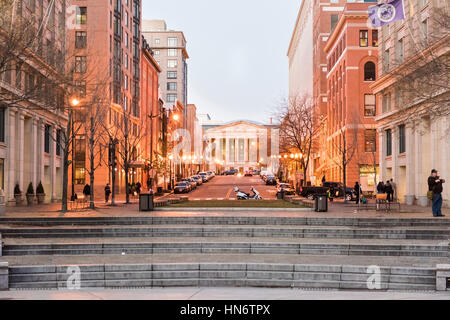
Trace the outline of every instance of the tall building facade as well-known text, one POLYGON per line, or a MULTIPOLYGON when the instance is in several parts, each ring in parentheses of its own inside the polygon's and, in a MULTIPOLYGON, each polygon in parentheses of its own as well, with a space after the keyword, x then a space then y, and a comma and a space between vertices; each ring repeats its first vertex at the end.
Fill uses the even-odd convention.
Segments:
POLYGON ((154 163, 159 159, 166 156, 165 151, 163 147, 164 143, 164 121, 165 113, 163 105, 160 101, 159 82, 159 75, 162 70, 159 66, 154 57, 154 53, 148 44, 144 37, 142 37, 143 45, 142 44, 141 71, 141 103, 142 117, 146 120, 147 133, 142 140, 143 157, 145 158, 145 168, 144 177, 142 185, 152 188, 159 185, 158 173, 153 168, 154 163))
POLYGON ((445 21, 449 21, 449 6, 447 2, 428 0, 404 0, 405 19, 382 27, 380 31, 379 61, 378 70, 379 76, 372 87, 377 97, 377 121, 380 149, 380 175, 382 180, 393 179, 397 186, 399 200, 408 204, 417 204, 425 206, 429 203, 426 195, 428 190, 427 179, 433 169, 438 170, 441 177, 447 180, 443 193, 444 205, 450 206, 450 145, 449 134, 450 130, 449 91, 450 76, 448 72, 448 63, 450 55, 449 45, 450 33, 445 21))
POLYGON ((378 158, 377 137, 375 120, 376 112, 375 96, 370 86, 375 82, 377 74, 376 70, 378 62, 378 30, 367 25, 368 15, 367 10, 369 3, 347 3, 325 45, 324 49, 327 59, 327 97, 327 156, 326 177, 327 181, 344 181, 344 168, 346 172, 346 185, 352 185, 358 180, 364 192, 375 192, 378 168, 378 158), (345 167, 343 161, 343 155, 346 159, 345 167))
MULTIPOLYGON (((93 100, 93 96, 101 94, 107 110, 104 116, 105 135, 110 135, 112 139, 119 139, 118 149, 125 134, 132 136, 140 132, 139 127, 143 124, 140 106, 141 91, 140 87, 141 67, 141 0, 69 0, 74 12, 73 26, 68 32, 68 43, 74 53, 75 73, 75 79, 80 78, 80 86, 84 86, 83 94, 80 98, 80 105, 87 104, 93 100), (96 92, 99 83, 103 83, 103 89, 96 92)), ((104 160, 108 151, 108 138, 104 141, 97 143, 95 181, 94 189, 97 198, 102 197, 105 184, 111 182, 114 173, 117 193, 125 192, 125 174, 118 154, 118 166, 116 171, 112 172, 111 167, 104 160)), ((72 177, 76 192, 80 195, 84 185, 89 182, 88 171, 90 167, 88 152, 87 132, 80 130, 74 141, 74 159, 72 177)), ((136 166, 130 169, 128 180, 134 182, 141 181, 143 176, 142 167, 136 159, 136 166)), ((140 147, 136 146, 136 153, 141 157, 140 147)))
POLYGON ((0 187, 5 193, 5 202, 10 205, 15 205, 14 189, 17 184, 22 194, 20 198, 24 199, 29 183, 33 184, 34 190, 41 181, 44 188, 46 202, 62 200, 62 153, 60 141, 61 133, 67 125, 66 102, 61 84, 58 80, 64 71, 66 47, 66 0, 57 0, 48 5, 41 1, 3 2, 1 6, 0 42, 4 42, 6 37, 10 36, 8 47, 3 46, 0 59, 0 187), (6 25, 14 28, 7 30, 1 30, 6 25))
MULTIPOLYGON (((145 38, 154 52, 155 57, 162 70, 160 78, 160 84, 163 100, 169 104, 174 104, 179 100, 186 108, 188 101, 187 83, 188 75, 188 67, 187 60, 189 57, 186 47, 187 43, 183 31, 178 31, 168 30, 166 22, 162 20, 144 20, 142 24, 142 31, 145 38)), ((186 122, 183 126, 186 127, 186 122)))

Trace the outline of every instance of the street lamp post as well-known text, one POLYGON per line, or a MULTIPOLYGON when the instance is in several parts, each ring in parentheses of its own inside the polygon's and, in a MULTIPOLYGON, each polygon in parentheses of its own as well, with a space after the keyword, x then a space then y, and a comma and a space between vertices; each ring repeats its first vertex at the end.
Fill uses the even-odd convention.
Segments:
POLYGON ((71 152, 72 156, 72 168, 71 195, 71 201, 75 201, 75 132, 74 128, 75 120, 75 113, 73 108, 77 107, 80 103, 80 102, 77 98, 73 98, 70 102, 71 106, 73 107, 70 112, 71 112, 72 116, 71 117, 71 132, 72 148, 71 152))

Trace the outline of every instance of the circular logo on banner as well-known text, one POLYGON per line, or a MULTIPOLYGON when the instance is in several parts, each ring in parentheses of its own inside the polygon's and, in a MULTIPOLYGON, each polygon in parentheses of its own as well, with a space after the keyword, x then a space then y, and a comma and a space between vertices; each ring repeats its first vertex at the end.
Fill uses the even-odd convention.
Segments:
POLYGON ((391 4, 384 4, 380 6, 378 10, 378 16, 381 21, 387 23, 392 21, 395 17, 396 11, 395 7, 391 4))

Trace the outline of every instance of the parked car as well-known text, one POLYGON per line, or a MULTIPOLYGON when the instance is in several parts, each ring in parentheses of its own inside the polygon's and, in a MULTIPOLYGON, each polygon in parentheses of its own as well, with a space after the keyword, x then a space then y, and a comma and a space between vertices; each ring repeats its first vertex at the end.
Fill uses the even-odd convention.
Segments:
POLYGON ((277 192, 280 192, 285 194, 286 195, 295 195, 296 190, 290 184, 286 183, 278 183, 277 188, 277 192))
POLYGON ((199 175, 195 175, 191 177, 194 181, 195 180, 198 186, 203 184, 203 178, 199 175))
POLYGON ((210 179, 209 175, 205 172, 200 172, 199 175, 205 178, 206 178, 206 182, 208 182, 210 179))
POLYGON ((276 185, 277 183, 277 182, 276 178, 272 175, 268 175, 267 177, 266 175, 266 181, 265 179, 266 185, 276 185))
POLYGON ((231 170, 227 170, 223 172, 223 175, 227 175, 226 176, 230 175, 234 175, 238 173, 238 170, 236 169, 229 169, 231 170))
POLYGON ((177 182, 174 188, 174 193, 176 194, 185 193, 189 192, 189 187, 187 183, 183 182, 179 182, 178 184, 177 182))
POLYGON ((251 176, 249 177, 253 176, 253 171, 249 170, 246 170, 244 176, 251 176))
POLYGON ((252 174, 254 175, 252 176, 260 175, 260 171, 258 170, 253 170, 252 174))
POLYGON ((211 179, 215 177, 215 175, 213 171, 208 171, 206 172, 210 178, 211 179))
MULTIPOLYGON (((311 186, 305 186, 300 188, 300 195, 307 198, 311 200, 318 194, 326 194, 331 195, 332 198, 344 198, 344 189, 342 184, 338 182, 324 182, 323 187, 311 186)), ((345 197, 347 201, 356 200, 356 195, 353 188, 346 187, 345 197)))
POLYGON ((181 181, 187 183, 189 186, 189 191, 191 191, 195 189, 196 187, 196 183, 194 182, 195 181, 188 178, 184 178, 186 179, 182 179, 181 181))

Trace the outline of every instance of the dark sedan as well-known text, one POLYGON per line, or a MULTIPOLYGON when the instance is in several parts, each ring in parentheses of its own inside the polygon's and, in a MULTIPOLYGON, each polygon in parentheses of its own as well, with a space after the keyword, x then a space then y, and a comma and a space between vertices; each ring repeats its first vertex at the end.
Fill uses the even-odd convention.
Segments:
POLYGON ((277 183, 277 181, 275 177, 273 176, 268 175, 265 180, 267 186, 268 185, 276 185, 277 183))
POLYGON ((174 188, 174 193, 176 194, 185 193, 189 192, 189 188, 188 184, 184 182, 179 182, 181 183, 177 183, 174 188))

